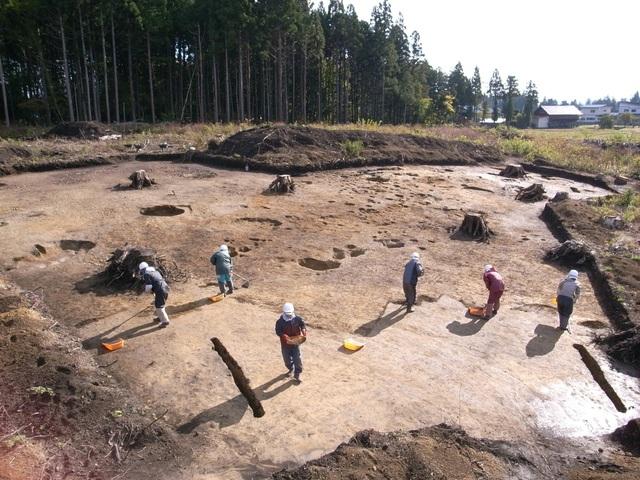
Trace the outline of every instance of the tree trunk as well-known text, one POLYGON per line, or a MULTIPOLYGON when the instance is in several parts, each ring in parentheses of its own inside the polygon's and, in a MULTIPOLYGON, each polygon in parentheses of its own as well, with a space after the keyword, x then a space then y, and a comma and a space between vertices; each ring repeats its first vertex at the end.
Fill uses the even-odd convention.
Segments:
POLYGON ((120 119, 119 92, 118 78, 117 59, 116 52, 115 33, 113 17, 113 12, 111 15, 111 28, 113 60, 113 66, 114 88, 115 112, 115 122, 119 123, 120 119))
POLYGON ((302 92, 301 96, 302 104, 302 122, 305 123, 307 122, 307 67, 307 47, 305 44, 304 48, 303 53, 302 81, 302 92))
POLYGON ((250 46, 247 46, 246 51, 247 78, 246 93, 247 91, 246 107, 247 111, 246 114, 249 119, 253 119, 252 93, 252 81, 251 58, 251 51, 250 46))
POLYGON ((212 64, 213 86, 213 108, 214 122, 217 123, 219 122, 219 86, 218 75, 217 62, 215 52, 212 57, 212 64))
POLYGON ((87 120, 92 120, 93 118, 91 100, 91 91, 89 79, 88 67, 86 58, 87 56, 86 52, 84 36, 83 21, 82 14, 80 8, 78 8, 80 29, 80 33, 82 53, 82 60, 84 68, 84 72, 86 89, 86 100, 87 116, 87 120))
POLYGON ((89 63, 91 67, 91 74, 90 78, 93 94, 94 116, 97 121, 101 121, 102 116, 101 115, 100 98, 98 84, 98 80, 96 74, 96 64, 92 45, 89 49, 89 63))
POLYGON ((61 39, 62 43, 63 57, 63 65, 65 88, 67 96, 68 105, 70 121, 75 121, 74 109, 73 104, 73 97, 70 84, 67 57, 65 36, 64 34, 63 19, 61 14, 59 17, 61 39))
POLYGON ((6 90, 4 72, 2 63, 2 59, 0 56, 0 81, 2 92, 3 103, 4 113, 5 124, 8 128, 10 126, 10 122, 8 106, 6 90))
POLYGON ((128 37, 128 61, 129 79, 130 95, 131 109, 132 121, 136 122, 136 110, 134 90, 133 73, 132 59, 131 38, 131 33, 129 33, 127 39, 128 37))
POLYGON ((146 37, 147 48, 148 62, 148 67, 149 87, 151 115, 152 123, 155 123, 156 120, 155 115, 154 92, 153 83, 153 71, 151 55, 150 38, 150 34, 147 30, 146 37))
POLYGON ((228 45, 227 38, 225 35, 225 105, 226 109, 225 114, 225 119, 226 123, 229 123, 231 119, 230 110, 230 89, 229 74, 228 51, 228 45))
POLYGON ((199 88, 198 92, 199 112, 199 120, 202 124, 205 120, 205 119, 204 84, 203 59, 202 48, 200 25, 198 22, 198 53, 199 75, 199 88))
POLYGON ((104 81, 105 97, 106 107, 107 123, 111 123, 110 102, 109 91, 108 76, 108 72, 106 50, 106 45, 105 38, 103 20, 101 16, 100 26, 101 30, 102 49, 103 57, 103 65, 104 81))
POLYGON ((296 81, 295 58, 295 45, 292 45, 291 68, 292 87, 291 90, 291 121, 294 122, 297 120, 296 113, 296 81))
POLYGON ((283 106, 282 102, 283 94, 283 64, 282 55, 283 57, 282 48, 282 35, 280 31, 278 34, 278 42, 277 65, 276 80, 275 84, 276 112, 276 121, 283 121, 283 106))
POLYGON ((318 65, 318 80, 317 103, 317 121, 321 123, 323 119, 322 114, 322 79, 323 63, 323 59, 319 56, 318 65))
POLYGON ((174 96, 173 73, 173 67, 175 56, 175 46, 172 40, 169 45, 168 68, 168 78, 169 94, 170 110, 172 119, 175 119, 175 103, 174 96))
POLYGON ((245 116, 244 80, 243 75, 243 55, 242 40, 241 35, 238 35, 238 58, 239 62, 238 67, 238 75, 239 73, 238 82, 238 119, 241 123, 244 120, 245 116))

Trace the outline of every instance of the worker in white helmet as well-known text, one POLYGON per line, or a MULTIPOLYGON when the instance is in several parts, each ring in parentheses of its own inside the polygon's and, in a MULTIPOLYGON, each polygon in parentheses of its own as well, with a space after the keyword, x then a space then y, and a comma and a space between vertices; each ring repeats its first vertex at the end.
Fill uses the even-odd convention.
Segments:
POLYGON ((293 373, 294 379, 297 383, 301 383, 300 376, 303 368, 301 354, 299 345, 305 341, 307 333, 305 324, 303 319, 295 314, 293 303, 284 303, 282 314, 278 319, 275 326, 276 335, 280 336, 282 354, 285 366, 289 374, 293 373))
POLYGON ((578 301, 580 294, 580 284, 577 279, 579 274, 577 270, 571 270, 565 278, 560 283, 557 290, 557 308, 559 319, 559 329, 570 333, 569 326, 569 319, 573 312, 574 305, 578 301))
POLYGON ((404 268, 403 279, 403 288, 407 305, 406 312, 409 313, 413 312, 413 306, 416 301, 416 293, 418 278, 424 275, 424 270, 420 260, 420 255, 417 251, 411 254, 409 262, 408 261, 404 268))
POLYGON ((155 313, 160 323, 160 328, 164 328, 168 326, 170 321, 165 309, 169 291, 169 287, 168 285, 160 273, 155 268, 150 266, 145 262, 140 262, 138 269, 145 286, 145 292, 150 293, 148 292, 154 293, 155 297, 154 306, 155 304, 155 313))
POLYGON ((232 279, 233 263, 230 254, 228 246, 224 244, 219 247, 219 249, 210 257, 210 262, 215 268, 216 275, 218 284, 221 294, 225 295, 228 294, 232 294, 234 290, 232 279), (229 290, 225 290, 227 286, 229 290))

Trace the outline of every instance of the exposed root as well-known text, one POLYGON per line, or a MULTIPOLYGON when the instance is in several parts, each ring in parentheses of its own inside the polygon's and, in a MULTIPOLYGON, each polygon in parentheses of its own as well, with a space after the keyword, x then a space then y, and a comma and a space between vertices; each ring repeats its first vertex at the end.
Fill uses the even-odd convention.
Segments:
POLYGON ((622 362, 640 367, 640 327, 636 327, 618 332, 597 340, 597 343, 603 346, 606 352, 613 358, 622 362))
POLYGON ((278 175, 270 184, 266 191, 267 193, 278 194, 283 194, 294 193, 295 189, 295 184, 290 175, 278 175))
POLYGON ((574 240, 569 240, 553 248, 547 252, 545 259, 559 263, 563 265, 570 266, 582 265, 593 261, 593 254, 587 245, 582 242, 574 240))
POLYGON ((109 258, 107 267, 104 272, 106 278, 105 282, 106 286, 121 289, 127 289, 140 286, 141 282, 138 272, 138 267, 141 262, 145 262, 154 267, 160 272, 167 282, 186 281, 188 277, 186 273, 180 270, 175 263, 158 254, 154 250, 137 247, 130 247, 123 249, 119 249, 113 252, 112 256, 109 258))

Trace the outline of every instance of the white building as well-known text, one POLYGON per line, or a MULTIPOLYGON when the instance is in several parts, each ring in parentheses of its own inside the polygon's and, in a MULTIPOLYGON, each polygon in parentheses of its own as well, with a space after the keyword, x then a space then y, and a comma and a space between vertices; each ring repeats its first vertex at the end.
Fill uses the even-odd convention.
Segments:
POLYGON ((578 121, 579 124, 598 124, 601 117, 605 115, 611 115, 612 111, 612 107, 607 105, 599 104, 592 105, 588 105, 580 106, 579 108, 582 113, 582 117, 578 121))
POLYGON ((635 116, 640 116, 640 104, 638 104, 627 102, 619 102, 618 107, 618 115, 625 113, 630 113, 634 115, 635 116))

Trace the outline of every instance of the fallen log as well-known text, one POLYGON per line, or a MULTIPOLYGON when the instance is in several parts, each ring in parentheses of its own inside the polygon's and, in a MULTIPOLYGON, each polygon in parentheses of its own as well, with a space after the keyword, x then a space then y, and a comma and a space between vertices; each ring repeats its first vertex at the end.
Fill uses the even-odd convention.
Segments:
POLYGON ((242 369, 217 337, 212 337, 211 341, 213 344, 213 348, 218 354, 231 373, 235 383, 241 393, 247 401, 253 412, 254 417, 258 418, 264 416, 265 412, 260 402, 251 388, 249 379, 245 375, 242 369))
POLYGON ((535 202, 543 200, 546 192, 542 184, 538 183, 534 183, 527 187, 521 187, 519 191, 516 195, 516 200, 523 201, 535 202))

